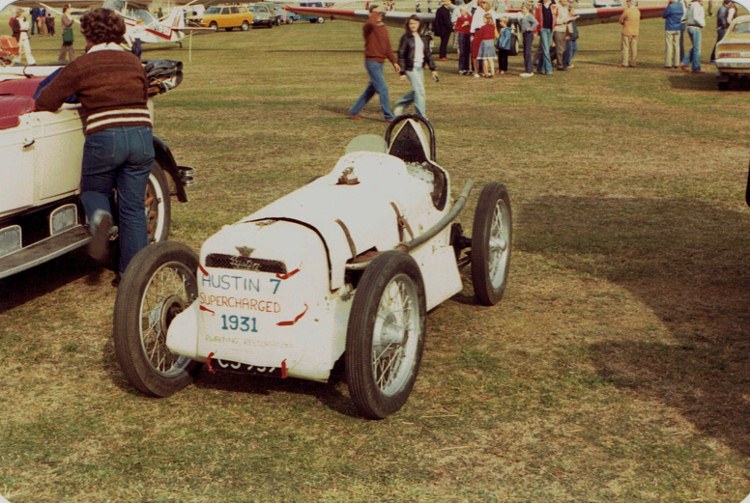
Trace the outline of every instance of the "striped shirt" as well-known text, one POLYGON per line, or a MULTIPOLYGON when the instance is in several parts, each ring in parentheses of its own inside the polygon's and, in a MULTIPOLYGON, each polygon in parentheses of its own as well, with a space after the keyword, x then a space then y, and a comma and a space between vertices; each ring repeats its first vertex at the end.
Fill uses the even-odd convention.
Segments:
POLYGON ((62 69, 52 82, 41 92, 36 102, 36 109, 40 111, 56 111, 69 95, 76 94, 81 102, 85 124, 85 134, 88 135, 108 128, 128 126, 153 126, 147 104, 147 78, 138 58, 114 44, 101 44, 91 48, 88 53, 74 60, 62 69))

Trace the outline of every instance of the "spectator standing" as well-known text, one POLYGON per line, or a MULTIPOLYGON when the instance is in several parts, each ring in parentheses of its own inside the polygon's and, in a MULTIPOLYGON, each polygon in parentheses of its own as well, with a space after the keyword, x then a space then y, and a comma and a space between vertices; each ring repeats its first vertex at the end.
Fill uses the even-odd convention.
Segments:
POLYGON ((88 253, 98 261, 108 257, 108 245, 113 223, 110 196, 116 188, 119 216, 118 222, 120 255, 119 272, 124 272, 131 259, 148 244, 147 225, 144 210, 144 196, 154 157, 152 126, 147 104, 148 85, 146 75, 140 61, 119 45, 124 41, 125 21, 114 11, 103 8, 94 8, 80 18, 81 29, 89 49, 87 53, 64 67, 46 88, 42 90, 36 101, 36 109, 42 111, 56 111, 69 95, 78 94, 83 111, 85 140, 82 163, 81 198, 93 236, 88 253))
POLYGON ((451 9, 452 5, 450 0, 442 0, 441 6, 436 11, 433 29, 435 36, 440 37, 439 56, 440 61, 448 61, 447 56, 447 50, 450 36, 453 31, 453 24, 451 20, 451 9))
POLYGON ((711 63, 715 62, 715 58, 716 46, 721 39, 725 36, 729 23, 727 22, 728 6, 731 0, 724 0, 717 12, 717 35, 715 44, 710 57, 710 61, 711 63))
POLYGON ((564 59, 564 54, 566 47, 568 32, 568 24, 570 17, 568 5, 568 0, 559 0, 559 6, 553 30, 553 37, 555 45, 555 56, 556 68, 559 70, 565 70, 564 59))
POLYGON ((365 65, 370 81, 368 85, 349 112, 354 120, 360 120, 360 112, 371 98, 377 93, 380 98, 380 105, 386 121, 390 122, 393 118, 387 84, 384 77, 383 70, 384 61, 388 59, 392 64, 396 72, 400 73, 401 69, 397 61, 396 56, 392 49, 387 29, 383 21, 383 13, 378 5, 372 5, 369 10, 369 18, 362 29, 365 42, 365 65))
POLYGON ((507 16, 503 16, 500 21, 499 37, 497 41, 497 50, 499 65, 499 73, 504 75, 508 70, 508 58, 510 53, 512 40, 512 30, 508 27, 509 19, 507 16))
POLYGON ((495 44, 495 25, 493 15, 487 11, 484 15, 484 25, 474 33, 474 37, 472 43, 472 49, 475 69, 478 72, 473 75, 477 78, 480 76, 480 65, 482 77, 492 78, 494 75, 494 61, 496 57, 495 44))
POLYGON ((458 37, 459 71, 459 75, 471 75, 470 63, 472 50, 471 45, 471 37, 470 30, 472 18, 468 10, 464 5, 459 8, 460 14, 455 24, 455 31, 458 37))
POLYGON ((38 14, 37 20, 37 24, 38 34, 42 36, 47 35, 46 14, 46 8, 40 8, 38 14))
POLYGON ((540 44, 539 48, 540 54, 539 60, 536 72, 548 75, 552 74, 552 66, 550 54, 550 48, 552 36, 552 31, 556 22, 558 7, 552 0, 540 0, 536 7, 534 16, 539 24, 537 28, 540 39, 540 44))
POLYGON ((569 14, 570 16, 568 24, 568 28, 566 44, 566 48, 563 61, 566 68, 572 68, 573 66, 572 62, 577 52, 578 48, 577 41, 579 37, 579 33, 576 21, 578 17, 575 13, 573 3, 569 2, 569 14))
POLYGON ((522 77, 529 77, 533 76, 533 70, 532 49, 534 34, 537 30, 539 24, 535 17, 531 14, 529 5, 525 3, 521 7, 522 17, 520 23, 520 27, 522 35, 524 63, 524 72, 519 75, 522 77))
POLYGON ((49 12, 46 16, 46 22, 47 32, 49 36, 54 36, 56 32, 55 29, 55 20, 54 16, 50 13, 49 12))
POLYGON ((687 18, 689 7, 689 0, 679 0, 683 7, 683 17, 681 20, 681 27, 679 45, 680 43, 680 59, 681 61, 685 54, 684 45, 684 41, 687 25, 687 18))
POLYGON ((63 62, 67 60, 72 61, 75 59, 75 55, 73 46, 74 40, 74 31, 73 29, 74 21, 70 13, 71 5, 66 5, 63 9, 63 13, 61 18, 62 40, 62 46, 58 57, 58 61, 63 62))
POLYGON ((9 19, 9 26, 10 26, 13 38, 18 42, 20 39, 20 24, 18 20, 18 13, 23 11, 15 11, 9 19))
POLYGON ((640 11, 634 4, 634 0, 626 0, 626 7, 619 19, 619 23, 622 25, 621 40, 621 48, 622 58, 620 67, 636 67, 637 53, 637 38, 639 33, 640 15, 640 11))
POLYGON ((409 79, 412 89, 396 102, 395 115, 399 116, 403 113, 404 109, 413 103, 418 115, 426 118, 426 97, 423 68, 426 64, 431 70, 433 80, 437 80, 438 76, 429 45, 429 38, 420 35, 421 21, 415 13, 408 19, 405 32, 400 39, 398 51, 398 59, 401 70, 401 80, 409 79))
POLYGON ((29 31, 30 27, 29 23, 24 16, 22 10, 18 9, 16 13, 16 18, 19 25, 19 37, 18 41, 19 45, 19 56, 25 59, 27 65, 35 65, 36 63, 31 51, 29 35, 29 31))
POLYGON ((692 0, 688 14, 687 31, 692 43, 692 47, 690 51, 686 53, 680 65, 681 69, 686 72, 690 72, 689 64, 692 68, 692 72, 697 73, 701 73, 701 48, 702 30, 705 26, 705 12, 702 4, 702 0, 692 0))
POLYGON ((662 17, 665 21, 665 68, 677 68, 680 63, 680 53, 679 42, 682 29, 682 25, 681 21, 684 15, 684 8, 681 0, 669 0, 669 4, 662 13, 662 17))
POLYGON ((37 19, 39 15, 39 8, 35 6, 35 7, 31 8, 30 12, 31 20, 31 28, 30 26, 31 31, 30 34, 33 35, 35 34, 35 30, 38 26, 37 21, 37 19))
POLYGON ((727 26, 729 26, 734 18, 736 17, 737 12, 736 5, 734 1, 730 0, 727 7, 726 22, 727 26))
POLYGON ((472 14, 472 22, 470 28, 470 32, 472 36, 484 25, 484 15, 488 12, 490 8, 488 3, 483 0, 479 0, 476 5, 472 14))

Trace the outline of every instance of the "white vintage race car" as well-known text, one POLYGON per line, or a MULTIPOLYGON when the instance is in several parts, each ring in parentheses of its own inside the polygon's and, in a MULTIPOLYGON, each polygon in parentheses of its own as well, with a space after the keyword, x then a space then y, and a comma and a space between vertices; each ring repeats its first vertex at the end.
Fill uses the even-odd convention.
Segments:
MULTIPOLYGON (((55 66, 16 67, 0 67, 0 203, 0 279, 52 259, 87 244, 90 240, 84 210, 78 198, 84 138, 79 104, 66 104, 58 112, 36 112, 33 96, 42 80, 61 67, 55 66)), ((171 152, 164 142, 154 136, 156 157, 148 183, 145 209, 151 242, 158 242, 167 239, 170 225, 170 194, 174 193, 179 201, 187 201, 186 186, 193 182, 192 169, 177 165, 171 152)), ((175 78, 171 83, 159 82, 160 67, 150 72, 155 93, 173 88, 182 78, 175 62, 160 62, 172 67, 175 78)))
POLYGON ((733 81, 747 80, 750 76, 750 16, 744 15, 733 19, 724 36, 716 45, 716 58, 715 63, 717 71, 717 81, 719 90, 729 90, 733 81))
POLYGON ((511 247, 511 206, 506 188, 498 183, 488 183, 481 192, 474 217, 471 240, 463 235, 460 224, 453 222, 465 202, 474 182, 469 181, 460 195, 452 200, 449 174, 436 163, 434 133, 430 124, 417 116, 402 116, 389 126, 385 138, 369 134, 354 139, 331 172, 216 233, 203 244, 199 257, 186 246, 171 241, 148 247, 135 257, 122 279, 115 306, 114 335, 116 356, 129 381, 141 392, 154 396, 167 396, 189 384, 198 366, 268 375, 326 381, 342 354, 351 396, 359 411, 368 418, 384 418, 401 408, 410 393, 419 368, 425 336, 425 316, 428 311, 462 290, 459 267, 471 264, 473 289, 480 303, 491 306, 502 298, 508 275, 511 247))

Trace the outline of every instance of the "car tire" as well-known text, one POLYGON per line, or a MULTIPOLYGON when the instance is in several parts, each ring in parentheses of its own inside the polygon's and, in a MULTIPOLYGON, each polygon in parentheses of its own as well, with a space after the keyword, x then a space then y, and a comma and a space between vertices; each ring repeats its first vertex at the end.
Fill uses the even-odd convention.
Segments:
POLYGON ((354 295, 347 329, 345 363, 348 386, 352 400, 360 413, 369 419, 382 419, 399 410, 407 400, 412 389, 419 369, 424 344, 426 311, 424 286, 421 273, 415 260, 407 254, 399 251, 388 251, 376 256, 364 272, 354 295))
POLYGON ((316 19, 316 22, 319 24, 324 24, 325 22, 325 18, 321 16, 316 19))
POLYGON ((166 397, 189 385, 202 364, 193 360, 171 353, 166 345, 166 333, 169 325, 176 315, 190 305, 197 296, 196 272, 198 265, 198 256, 189 247, 180 243, 167 241, 146 247, 135 256, 124 273, 119 286, 115 303, 113 330, 115 357, 128 380, 137 390, 149 396, 166 397))
POLYGON ((244 21, 241 26, 241 31, 249 31, 250 29, 250 24, 246 21, 244 21))
POLYGON ((491 182, 484 187, 480 194, 474 217, 471 240, 471 266, 472 282, 476 297, 480 304, 490 306, 499 302, 503 295, 507 283, 510 261, 512 234, 512 219, 509 195, 505 186, 496 182, 491 182))
POLYGON ((209 26, 213 31, 218 32, 218 24, 215 22, 211 22, 209 26))
POLYGON ((148 179, 145 197, 145 210, 147 222, 147 228, 149 243, 156 243, 168 240, 171 224, 171 204, 169 184, 167 178, 158 161, 154 161, 151 172, 148 179))
POLYGON ((731 85, 731 81, 719 81, 718 84, 718 90, 722 91, 726 91, 730 89, 731 85))

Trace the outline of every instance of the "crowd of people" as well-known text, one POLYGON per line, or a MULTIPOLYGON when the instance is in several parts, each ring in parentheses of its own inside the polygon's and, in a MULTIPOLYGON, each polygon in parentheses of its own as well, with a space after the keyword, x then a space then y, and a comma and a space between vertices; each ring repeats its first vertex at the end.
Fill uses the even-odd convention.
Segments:
MULTIPOLYGON (((31 51, 30 38, 35 35, 44 36, 55 36, 55 17, 47 13, 45 8, 34 7, 29 11, 31 22, 27 19, 23 9, 17 9, 9 19, 9 24, 13 38, 18 42, 19 52, 19 58, 28 65, 35 65, 36 61, 31 51)), ((71 5, 64 5, 61 19, 62 37, 62 45, 58 58, 59 62, 71 61, 76 57, 73 49, 74 35, 73 29, 74 21, 70 13, 71 5)))
MULTIPOLYGON (((434 12, 433 33, 439 40, 438 61, 447 62, 447 50, 452 36, 458 55, 458 75, 491 78, 496 74, 495 63, 500 74, 507 73, 509 56, 516 55, 519 35, 522 39, 524 70, 519 76, 526 79, 536 74, 547 75, 573 67, 573 61, 578 50, 579 33, 573 0, 540 0, 534 5, 525 1, 521 7, 521 14, 516 30, 509 27, 509 18, 501 14, 508 9, 507 0, 472 0, 468 3, 458 0, 441 0, 441 6, 434 12), (532 52, 536 36, 538 40, 536 55, 532 52)), ((369 7, 370 17, 364 27, 365 49, 365 65, 371 81, 349 112, 354 120, 359 120, 361 110, 374 95, 378 93, 385 120, 390 122, 394 117, 390 105, 388 87, 383 75, 383 64, 387 58, 403 81, 409 79, 413 89, 397 103, 396 116, 413 102, 418 115, 425 116, 426 104, 422 67, 427 65, 437 79, 436 67, 428 48, 430 42, 419 34, 421 24, 417 15, 410 18, 396 54, 391 47, 381 8, 375 4, 369 7)), ((665 24, 665 67, 696 73, 701 73, 701 34, 706 25, 703 0, 670 0, 662 14, 665 24), (691 40, 691 49, 685 50, 685 38, 691 40)), ((641 15, 635 0, 628 0, 618 21, 621 26, 621 68, 637 68, 638 43, 641 15)), ((733 0, 724 0, 717 12, 717 42, 724 36, 731 21, 738 13, 733 0)), ((715 56, 715 46, 711 56, 712 63, 715 56)))

